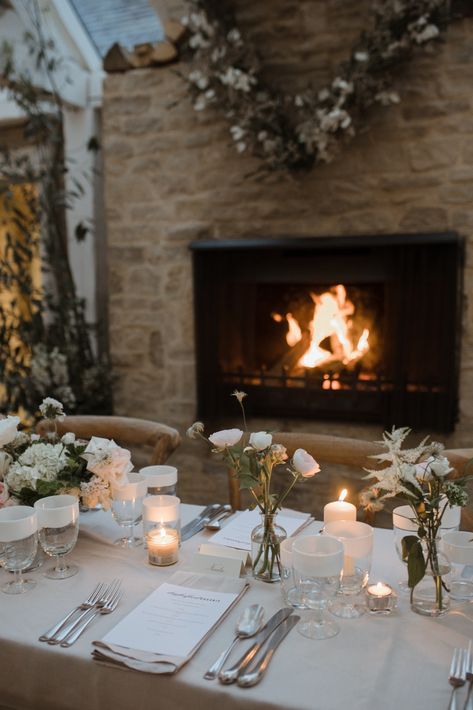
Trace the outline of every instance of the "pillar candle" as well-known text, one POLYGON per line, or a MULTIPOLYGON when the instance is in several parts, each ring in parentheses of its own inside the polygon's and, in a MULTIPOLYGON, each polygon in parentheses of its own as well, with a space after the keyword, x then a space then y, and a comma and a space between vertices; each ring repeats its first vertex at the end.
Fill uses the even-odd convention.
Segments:
POLYGON ((341 493, 338 501, 330 502, 324 506, 324 522, 326 523, 341 520, 356 520, 356 507, 352 504, 344 500, 347 492, 345 488, 341 493))

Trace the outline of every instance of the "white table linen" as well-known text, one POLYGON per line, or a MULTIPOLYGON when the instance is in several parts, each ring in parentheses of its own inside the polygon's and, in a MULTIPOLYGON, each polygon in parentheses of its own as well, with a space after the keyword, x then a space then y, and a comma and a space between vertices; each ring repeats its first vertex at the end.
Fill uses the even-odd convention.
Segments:
MULTIPOLYGON (((390 616, 340 620, 341 632, 337 637, 322 641, 308 640, 293 630, 276 654, 262 682, 254 688, 244 689, 203 680, 203 674, 231 639, 236 621, 246 605, 257 602, 264 604, 267 618, 282 606, 279 586, 252 580, 250 590, 188 664, 174 676, 158 676, 105 666, 91 659, 92 641, 103 637, 121 618, 178 569, 186 569, 199 544, 211 536, 205 531, 182 544, 180 563, 167 569, 148 566, 144 549, 124 550, 109 544, 121 532, 107 513, 94 512, 81 515, 81 535, 71 558, 81 567, 77 576, 64 580, 50 580, 43 577, 40 570, 29 574, 38 580, 36 588, 23 595, 0 595, 0 708, 50 710, 147 710, 154 707, 184 710, 198 706, 206 709, 251 710, 391 710, 445 710, 449 699, 448 670, 453 648, 466 645, 473 636, 473 608, 471 604, 459 605, 443 619, 425 618, 410 612, 407 598, 401 598, 398 611, 390 616), (122 577, 124 595, 119 607, 113 614, 99 617, 77 643, 68 649, 40 643, 37 638, 74 605, 86 598, 96 582, 122 577)), ((407 572, 396 556, 392 530, 375 530, 373 565, 370 581, 384 580, 394 586, 407 572)), ((183 525, 200 510, 194 506, 183 506, 183 525)), ((302 534, 318 531, 321 524, 315 523, 302 534)), ((243 642, 232 658, 236 658, 249 643, 243 642)))

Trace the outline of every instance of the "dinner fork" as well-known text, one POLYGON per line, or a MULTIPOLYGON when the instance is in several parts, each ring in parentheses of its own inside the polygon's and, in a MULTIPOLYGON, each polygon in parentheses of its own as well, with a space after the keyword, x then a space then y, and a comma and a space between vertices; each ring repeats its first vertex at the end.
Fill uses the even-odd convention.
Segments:
POLYGON ((471 696, 473 685, 473 659, 471 651, 472 644, 470 640, 466 654, 466 679, 469 684, 466 698, 464 703, 463 710, 469 710, 472 708, 471 701, 471 696))
POLYGON ((69 634, 76 629, 76 627, 80 624, 84 617, 86 617, 90 611, 103 606, 108 602, 115 592, 119 589, 121 582, 119 579, 114 579, 103 591, 100 595, 95 604, 84 610, 77 619, 73 620, 70 624, 65 625, 55 636, 48 639, 48 643, 52 645, 56 645, 64 641, 69 634))
POLYGON ((455 647, 450 668, 449 677, 449 682, 452 687, 452 691, 448 710, 456 710, 456 692, 457 688, 462 686, 465 684, 466 676, 466 650, 455 647))
POLYGON ((78 605, 54 626, 39 637, 39 641, 48 641, 57 634, 72 617, 72 616, 80 611, 84 611, 93 607, 100 598, 101 594, 105 592, 107 586, 103 583, 98 583, 92 592, 86 600, 78 605))
POLYGON ((84 632, 88 626, 97 615, 103 615, 111 613, 115 610, 121 598, 122 594, 119 588, 117 588, 108 601, 100 607, 90 610, 90 616, 77 628, 71 632, 69 636, 64 639, 61 644, 61 647, 70 647, 80 636, 84 632))

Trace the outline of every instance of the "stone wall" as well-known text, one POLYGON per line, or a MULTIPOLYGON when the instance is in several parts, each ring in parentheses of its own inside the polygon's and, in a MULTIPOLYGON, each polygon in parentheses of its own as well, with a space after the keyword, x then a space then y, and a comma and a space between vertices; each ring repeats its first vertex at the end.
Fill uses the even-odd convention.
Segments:
MULTIPOLYGON (((356 139, 331 164, 300 175, 273 174, 260 181, 248 177, 258 164, 250 157, 235 154, 227 123, 215 109, 194 113, 178 71, 185 66, 140 70, 106 77, 103 124, 109 254, 111 352, 115 379, 115 413, 147 417, 173 424, 183 431, 195 416, 195 390, 191 256, 188 242, 202 238, 224 239, 229 237, 343 235, 455 230, 467 238, 460 419, 455 432, 446 442, 453 446, 471 446, 473 417, 473 335, 472 312, 473 278, 473 18, 452 25, 442 49, 420 53, 398 81, 403 103, 390 109, 374 109, 356 139)), ((356 0, 272 0, 270 12, 265 0, 238 0, 240 27, 258 44, 269 80, 282 87, 300 89, 308 80, 320 86, 334 75, 335 67, 362 28, 369 22, 368 2, 356 0)), ((210 495, 224 495, 225 475, 216 463, 195 455, 198 445, 188 441, 175 456, 181 468, 182 494, 204 500, 210 495)), ((356 414, 348 425, 305 422, 301 428, 371 438, 379 435, 379 428, 356 425, 356 414)), ((257 425, 288 429, 295 426, 294 422, 266 421, 257 425)), ((324 492, 331 481, 327 472, 324 492)))

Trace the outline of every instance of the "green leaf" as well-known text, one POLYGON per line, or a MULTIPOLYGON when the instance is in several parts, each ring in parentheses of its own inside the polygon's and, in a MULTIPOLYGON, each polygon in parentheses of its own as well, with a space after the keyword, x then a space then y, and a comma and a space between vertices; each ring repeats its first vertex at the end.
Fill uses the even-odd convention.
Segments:
POLYGON ((411 546, 409 552, 407 561, 408 571, 408 585, 411 590, 424 578, 426 568, 426 564, 423 553, 422 546, 419 540, 416 540, 411 546))
POLYGON ((243 475, 241 475, 237 478, 239 478, 240 488, 241 490, 246 489, 251 489, 258 485, 258 481, 256 480, 251 476, 243 475))
POLYGON ((405 563, 407 561, 411 548, 419 541, 418 537, 413 535, 409 535, 402 538, 401 543, 402 555, 402 559, 405 563))

